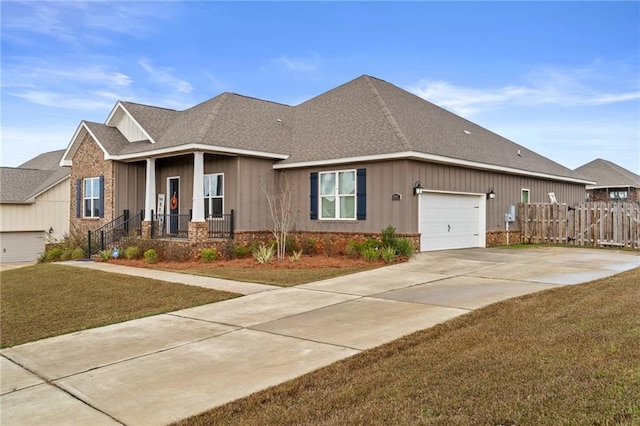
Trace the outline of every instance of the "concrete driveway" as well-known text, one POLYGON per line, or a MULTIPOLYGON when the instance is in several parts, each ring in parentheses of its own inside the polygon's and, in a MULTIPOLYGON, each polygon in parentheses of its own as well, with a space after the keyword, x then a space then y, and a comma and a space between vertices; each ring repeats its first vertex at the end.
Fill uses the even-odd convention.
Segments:
MULTIPOLYGON (((563 285, 576 284, 604 277, 640 266, 640 252, 560 248, 533 248, 529 249, 470 249, 419 254, 407 263, 289 288, 236 284, 236 290, 248 295, 236 299, 43 340, 6 349, 0 352, 1 391, 1 425, 162 425, 181 419, 288 380, 421 329, 427 328, 494 302, 563 285)), ((212 286, 229 284, 223 280, 204 282, 199 276, 194 285, 212 286)), ((156 270, 160 279, 186 281, 181 274, 169 275, 156 270)), ((80 261, 77 266, 104 268, 108 265, 80 261)), ((137 273, 114 267, 113 272, 137 273)))

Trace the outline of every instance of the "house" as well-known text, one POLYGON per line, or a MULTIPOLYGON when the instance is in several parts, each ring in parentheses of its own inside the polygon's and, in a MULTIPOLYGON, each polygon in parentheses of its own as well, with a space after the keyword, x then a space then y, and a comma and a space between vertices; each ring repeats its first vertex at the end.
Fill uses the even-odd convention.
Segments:
POLYGON ((44 252, 45 243, 63 239, 69 234, 70 168, 58 165, 65 150, 60 150, 42 154, 17 167, 0 167, 0 262, 33 261, 44 252))
POLYGON ((640 202, 640 175, 634 173, 612 162, 602 159, 596 159, 576 169, 576 171, 581 173, 586 176, 591 180, 595 181, 595 185, 587 185, 587 200, 593 201, 640 202))
MULTIPOLYGON (((232 220, 232 235, 242 242, 268 229, 272 221, 263 185, 271 186, 283 175, 296 186, 292 203, 299 213, 294 230, 301 235, 348 237, 377 234, 388 225, 394 226, 397 232, 412 238, 422 251, 483 246, 504 242, 507 231, 506 213, 512 213, 519 202, 546 202, 551 191, 559 202, 583 202, 585 185, 593 183, 582 175, 378 78, 364 75, 298 105, 291 106, 226 92, 184 111, 180 111, 122 101, 116 103, 104 124, 82 121, 64 153, 61 165, 71 167, 71 219, 73 226, 85 231, 95 229, 121 216, 126 210, 131 214, 142 211, 142 236, 187 239, 193 244, 210 243, 219 226, 232 220)), ((518 222, 510 222, 511 240, 517 240, 518 222)))

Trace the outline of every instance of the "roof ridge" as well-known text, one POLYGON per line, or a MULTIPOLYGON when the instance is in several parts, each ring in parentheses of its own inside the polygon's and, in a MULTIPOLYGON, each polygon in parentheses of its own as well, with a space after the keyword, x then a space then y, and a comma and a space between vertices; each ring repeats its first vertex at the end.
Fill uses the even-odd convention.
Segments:
POLYGON ((393 116, 391 111, 382 98, 382 97, 378 91, 368 75, 363 75, 362 77, 365 83, 370 90, 373 94, 387 121, 396 135, 400 140, 407 150, 412 150, 413 146, 409 142, 406 136, 403 132, 401 128, 393 116))
POLYGON ((139 102, 127 101, 120 100, 116 102, 118 102, 121 104, 129 104, 144 107, 156 109, 160 109, 169 111, 174 112, 178 112, 177 110, 170 108, 152 105, 140 103, 139 102))
POLYGON ((207 115, 207 119, 204 124, 199 130, 196 136, 196 140, 199 142, 204 138, 215 120, 215 118, 224 104, 228 98, 228 92, 224 92, 218 97, 219 99, 216 104, 213 108, 211 112, 207 115))

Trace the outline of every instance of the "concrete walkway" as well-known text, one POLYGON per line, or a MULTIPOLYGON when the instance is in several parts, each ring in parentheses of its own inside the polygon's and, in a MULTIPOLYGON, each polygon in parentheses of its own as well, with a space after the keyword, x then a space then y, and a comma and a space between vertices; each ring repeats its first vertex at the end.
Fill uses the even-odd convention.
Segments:
POLYGON ((473 249, 425 253, 415 256, 410 262, 290 288, 263 286, 87 262, 75 262, 76 266, 97 268, 243 293, 248 295, 236 299, 38 341, 2 350, 1 354, 1 425, 162 425, 190 416, 293 378, 421 329, 427 328, 494 302, 562 285, 576 284, 608 276, 640 266, 640 252, 560 248, 534 248, 530 249, 473 249))

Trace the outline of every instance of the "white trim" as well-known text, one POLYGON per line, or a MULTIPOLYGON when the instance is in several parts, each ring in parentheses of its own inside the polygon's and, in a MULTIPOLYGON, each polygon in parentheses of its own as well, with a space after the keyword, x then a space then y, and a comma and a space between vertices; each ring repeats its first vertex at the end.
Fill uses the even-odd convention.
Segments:
MULTIPOLYGON (((170 182, 173 178, 177 180, 178 191, 178 204, 177 208, 178 222, 177 226, 180 227, 180 221, 179 217, 180 213, 180 201, 182 194, 180 183, 180 176, 168 176, 166 179, 166 187, 167 195, 166 199, 169 200, 168 209, 166 214, 169 215, 174 214, 171 211, 171 194, 169 193, 170 189, 170 182)), ((171 232, 171 216, 169 216, 166 221, 166 232, 170 234, 171 232)))
POLYGON ((159 157, 168 154, 190 153, 192 151, 203 151, 208 153, 212 152, 235 155, 242 155, 281 160, 288 158, 289 154, 280 154, 265 152, 225 147, 202 144, 197 144, 193 143, 154 150, 146 150, 142 152, 129 154, 117 155, 109 155, 104 159, 115 160, 133 160, 141 158, 154 157, 159 157))
POLYGON ((612 189, 619 188, 640 188, 640 186, 636 186, 627 184, 623 185, 612 185, 592 186, 586 186, 587 191, 588 190, 597 189, 605 189, 614 188, 612 189))
MULTIPOLYGON (((90 135, 98 146, 103 152, 103 156, 105 160, 109 159, 109 155, 107 151, 92 131, 91 131, 84 120, 79 125, 76 131, 63 155, 59 164, 62 167, 68 166, 69 167, 73 166, 72 159, 65 158, 70 154, 75 154, 79 145, 82 141, 77 139, 81 134, 81 130, 83 130, 90 135)), ((84 138, 84 135, 81 136, 84 138)))
MULTIPOLYGON (((105 125, 115 127, 114 125, 109 123, 114 116, 118 108, 121 108, 127 116, 131 119, 153 145, 156 143, 155 141, 149 134, 137 121, 120 101, 118 101, 112 110, 105 122, 105 125)), ((131 142, 133 141, 128 141, 131 142)))
POLYGON ((357 169, 345 169, 341 170, 323 171, 318 172, 318 207, 319 212, 318 219, 324 221, 354 221, 358 219, 357 202, 357 196, 358 192, 357 183, 357 169), (340 194, 337 192, 333 195, 336 199, 336 207, 335 216, 331 218, 322 218, 322 198, 332 196, 330 195, 323 196, 321 191, 322 185, 322 174, 335 174, 335 182, 336 192, 339 188, 339 173, 353 173, 354 181, 354 195, 346 194, 340 194), (339 214, 341 198, 345 198, 347 197, 353 197, 354 203, 354 214, 353 218, 347 218, 337 217, 339 214))
MULTIPOLYGON (((225 176, 223 172, 217 172, 215 173, 204 174, 202 178, 208 178, 214 176, 222 176, 222 196, 212 196, 206 197, 204 193, 204 181, 203 185, 201 197, 204 200, 206 205, 211 199, 222 199, 222 208, 221 214, 224 214, 225 194, 225 176)), ((203 216, 206 221, 218 219, 210 215, 209 217, 203 216)), ((210 214, 212 209, 209 209, 210 214)), ((204 215, 204 210, 202 214, 204 215)))
POLYGON ((389 154, 382 154, 325 160, 311 161, 283 164, 274 164, 273 169, 282 169, 308 167, 375 161, 401 159, 418 159, 441 163, 469 167, 478 169, 496 171, 520 175, 550 179, 582 184, 595 184, 595 182, 586 180, 537 172, 530 171, 503 166, 494 165, 431 154, 422 153, 413 151, 407 151, 389 154))
POLYGON ((522 199, 523 198, 523 194, 526 190, 527 194, 527 199, 528 199, 526 203, 530 203, 531 203, 531 192, 529 188, 521 188, 520 192, 521 198, 520 202, 523 203, 525 203, 522 199))

